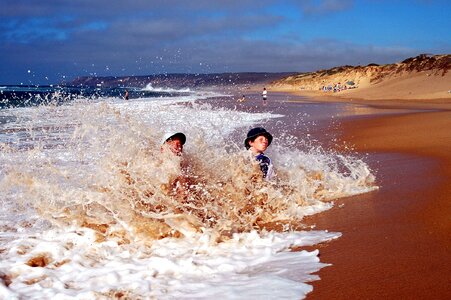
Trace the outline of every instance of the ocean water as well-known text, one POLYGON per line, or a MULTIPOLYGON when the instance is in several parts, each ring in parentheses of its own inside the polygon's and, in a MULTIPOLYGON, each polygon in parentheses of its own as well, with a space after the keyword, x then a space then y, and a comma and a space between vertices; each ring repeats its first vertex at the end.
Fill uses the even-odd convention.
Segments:
POLYGON ((369 192, 376 188, 374 175, 362 159, 326 151, 318 147, 300 150, 292 144, 306 142, 290 138, 290 126, 281 139, 276 136, 268 151, 275 164, 277 177, 269 183, 258 177, 258 167, 242 146, 242 137, 253 126, 266 124, 276 119, 283 123, 284 115, 267 112, 247 112, 210 106, 207 99, 222 97, 227 101, 229 96, 211 92, 148 87, 131 91, 131 100, 124 101, 121 92, 104 91, 88 95, 81 92, 60 92, 54 89, 38 93, 43 101, 27 98, 24 91, 13 99, 5 92, 12 87, 4 87, 3 107, 0 112, 0 299, 99 299, 123 298, 136 299, 248 299, 252 297, 268 299, 301 299, 312 290, 311 281, 320 279, 314 273, 328 264, 319 260, 318 251, 291 251, 292 248, 327 242, 340 237, 341 233, 314 230, 302 226, 302 217, 331 209, 336 198, 369 192), (183 157, 175 157, 161 148, 163 135, 183 131, 187 138, 183 157), (179 176, 183 171, 185 179, 181 194, 179 176))
POLYGON ((155 98, 164 97, 187 96, 191 93, 190 88, 180 89, 151 87, 153 86, 150 84, 143 88, 133 87, 118 87, 106 88, 101 86, 97 87, 56 86, 12 85, 0 86, 0 109, 11 107, 21 107, 41 105, 52 104, 61 104, 73 101, 79 99, 91 100, 96 99, 101 99, 110 97, 123 98, 126 90, 128 91, 130 99, 137 98, 155 98))

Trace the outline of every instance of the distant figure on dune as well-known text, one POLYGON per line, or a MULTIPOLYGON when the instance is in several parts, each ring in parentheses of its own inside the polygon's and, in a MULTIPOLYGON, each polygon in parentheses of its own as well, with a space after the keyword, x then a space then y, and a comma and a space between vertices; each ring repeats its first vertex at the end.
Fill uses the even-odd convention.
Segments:
POLYGON ((238 99, 238 103, 239 101, 241 103, 246 101, 245 95, 242 95, 242 97, 238 99))
POLYGON ((266 105, 267 95, 267 91, 265 87, 263 88, 262 97, 263 101, 263 105, 266 105))
POLYGON ((129 100, 129 94, 128 90, 125 90, 124 98, 125 100, 129 100))

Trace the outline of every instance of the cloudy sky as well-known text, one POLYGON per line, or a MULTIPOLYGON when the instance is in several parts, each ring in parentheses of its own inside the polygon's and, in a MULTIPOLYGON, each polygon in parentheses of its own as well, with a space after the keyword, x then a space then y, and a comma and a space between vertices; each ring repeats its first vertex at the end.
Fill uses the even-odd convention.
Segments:
POLYGON ((37 84, 56 83, 79 76, 113 76, 144 75, 158 73, 202 73, 250 71, 265 72, 294 71, 305 72, 347 64, 392 63, 423 53, 451 53, 451 1, 401 0, 246 0, 130 0, 124 1, 102 0, 1 0, 0 5, 0 84, 37 84))

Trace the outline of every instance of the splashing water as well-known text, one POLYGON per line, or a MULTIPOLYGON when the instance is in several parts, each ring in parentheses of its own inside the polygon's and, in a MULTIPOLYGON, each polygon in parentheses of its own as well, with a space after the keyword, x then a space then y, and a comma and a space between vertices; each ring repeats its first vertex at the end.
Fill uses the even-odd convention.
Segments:
POLYGON ((97 298, 127 296, 132 298, 142 296, 183 298, 188 297, 209 298, 226 293, 231 298, 272 294, 274 298, 287 297, 300 298, 311 290, 311 286, 301 283, 317 279, 312 273, 322 267, 315 252, 289 252, 290 247, 314 244, 338 237, 339 233, 290 231, 304 216, 330 208, 332 199, 374 190, 374 177, 365 163, 359 159, 325 152, 318 148, 306 152, 275 142, 268 152, 276 163, 277 177, 273 182, 263 181, 254 160, 235 137, 244 135, 249 126, 284 116, 267 113, 248 113, 225 109, 214 109, 209 105, 186 101, 194 98, 180 97, 154 100, 140 99, 126 103, 109 98, 101 102, 76 101, 65 106, 41 106, 0 111, 0 147, 1 151, 0 188, 2 195, 0 249, 0 295, 14 297, 34 295, 37 291, 43 297, 63 296, 97 298), (175 156, 161 148, 164 133, 183 131, 188 138, 182 158, 175 156), (281 288, 260 289, 268 281, 281 288))

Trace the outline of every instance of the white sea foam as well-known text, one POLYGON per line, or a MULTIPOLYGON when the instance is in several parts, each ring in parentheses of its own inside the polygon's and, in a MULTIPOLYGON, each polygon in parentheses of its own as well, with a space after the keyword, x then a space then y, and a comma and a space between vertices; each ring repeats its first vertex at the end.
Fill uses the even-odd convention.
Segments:
POLYGON ((178 89, 169 88, 159 87, 153 87, 151 83, 150 83, 145 86, 147 87, 142 88, 142 91, 148 91, 159 92, 174 93, 172 92, 184 93, 191 92, 191 90, 190 88, 178 89))
POLYGON ((253 229, 259 224, 255 216, 278 222, 286 229, 306 215, 317 213, 331 207, 331 199, 374 190, 374 178, 366 164, 359 159, 312 149, 307 152, 284 148, 282 141, 275 140, 269 152, 276 163, 278 184, 258 183, 250 194, 245 189, 247 169, 240 165, 246 161, 241 139, 235 143, 231 135, 238 130, 245 132, 249 126, 282 116, 269 113, 248 113, 185 102, 206 96, 195 94, 180 98, 152 100, 140 99, 126 102, 111 98, 96 103, 80 101, 67 105, 0 110, 0 117, 11 120, 0 125, 0 191, 2 195, 0 211, 0 297, 12 299, 28 298, 87 299, 116 297, 169 299, 188 298, 210 299, 217 296, 226 299, 248 299, 252 297, 270 299, 300 299, 313 289, 307 282, 319 279, 313 273, 325 266, 318 258, 318 251, 290 252, 291 247, 311 245, 337 238, 341 234, 322 231, 282 232, 267 232, 264 228, 253 229), (197 231, 154 209, 141 214, 134 201, 138 198, 150 205, 156 196, 170 204, 171 199, 159 190, 171 173, 172 164, 159 165, 160 141, 164 132, 183 131, 188 137, 185 151, 202 180, 202 188, 196 190, 196 199, 203 207, 181 206, 187 220, 198 227, 197 231), (235 212, 244 198, 255 206, 235 212), (166 238, 155 239, 157 230, 167 230, 166 238), (149 188, 153 188, 150 199, 143 196, 149 188), (177 230, 183 236, 175 238, 177 230))
POLYGON ((190 299, 194 298, 209 299, 216 296, 225 299, 247 299, 252 296, 269 299, 298 299, 312 290, 311 286, 303 283, 318 279, 316 275, 311 274, 326 265, 319 262, 317 251, 309 252, 305 251, 293 252, 287 251, 290 247, 309 245, 337 238, 339 234, 321 231, 259 234, 255 232, 235 234, 233 238, 220 244, 215 244, 205 235, 182 239, 167 238, 155 242, 151 245, 138 242, 131 244, 119 245, 113 241, 97 243, 93 231, 76 227, 61 229, 48 229, 42 232, 26 233, 19 232, 2 234, 2 243, 11 238, 7 243, 8 248, 0 264, 0 269, 10 277, 12 282, 8 287, 0 283, 0 296, 11 299, 17 298, 38 299, 46 298, 79 299, 101 298, 102 295, 111 298, 121 293, 131 298, 138 297, 163 299, 170 298, 190 299), (45 257, 48 264, 44 267, 32 267, 28 265, 30 260, 37 257, 45 257))

